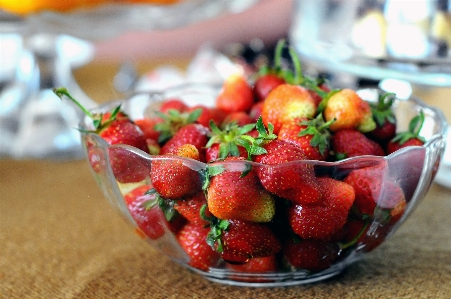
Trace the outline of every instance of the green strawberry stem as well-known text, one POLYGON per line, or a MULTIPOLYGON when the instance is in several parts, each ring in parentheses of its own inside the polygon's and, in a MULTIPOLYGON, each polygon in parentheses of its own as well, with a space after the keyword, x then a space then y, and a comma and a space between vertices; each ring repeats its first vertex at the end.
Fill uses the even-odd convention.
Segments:
POLYGON ((202 219, 210 223, 210 231, 207 236, 206 243, 218 252, 221 253, 223 252, 223 248, 222 239, 223 231, 227 230, 229 226, 229 221, 220 219, 215 217, 214 216, 210 217, 206 215, 207 204, 204 204, 200 210, 200 215, 202 219), (218 246, 215 248, 215 244, 218 246))
POLYGON ((377 103, 369 103, 372 110, 373 117, 378 126, 381 127, 385 124, 386 120, 391 123, 395 123, 396 121, 394 114, 391 108, 394 102, 395 93, 388 93, 388 92, 380 95, 378 99, 377 103))
POLYGON ((318 148, 319 152, 323 155, 329 146, 329 139, 331 134, 328 129, 331 124, 336 120, 332 119, 325 123, 322 114, 318 114, 316 118, 309 120, 300 122, 300 125, 308 126, 299 132, 298 136, 313 135, 310 141, 310 145, 313 147, 318 148))
POLYGON ((102 122, 102 114, 98 115, 94 115, 87 109, 83 106, 70 94, 66 88, 62 87, 58 88, 53 88, 52 90, 61 100, 63 97, 67 97, 69 99, 82 110, 82 112, 90 118, 93 122, 95 128, 95 132, 98 133, 102 130, 110 125, 116 118, 119 112, 121 112, 121 105, 118 105, 111 113, 110 117, 106 121, 102 122))
POLYGON ((399 145, 401 145, 408 141, 408 140, 415 139, 415 138, 425 143, 425 139, 421 136, 420 137, 420 132, 424 123, 425 118, 424 116, 424 112, 421 110, 418 116, 413 117, 409 124, 409 126, 408 131, 399 133, 390 141, 394 142, 398 142, 399 145))
POLYGON ((158 207, 162 210, 165 217, 167 221, 171 221, 172 220, 179 215, 177 211, 173 208, 176 201, 164 199, 156 190, 155 188, 152 188, 145 192, 145 194, 150 195, 155 195, 155 199, 149 200, 143 203, 143 207, 147 210, 149 210, 154 207, 158 205, 158 207))
POLYGON ((340 242, 338 244, 341 250, 344 250, 356 244, 363 234, 364 233, 365 233, 367 228, 371 221, 370 217, 365 217, 365 222, 363 226, 359 232, 353 239, 348 242, 344 243, 340 242))

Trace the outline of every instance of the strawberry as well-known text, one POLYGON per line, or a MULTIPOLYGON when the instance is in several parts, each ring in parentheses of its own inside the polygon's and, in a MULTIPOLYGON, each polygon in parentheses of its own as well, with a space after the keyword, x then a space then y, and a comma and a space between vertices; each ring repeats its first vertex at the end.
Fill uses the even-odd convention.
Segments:
POLYGON ((177 98, 168 98, 170 99, 165 99, 165 101, 161 103, 161 105, 159 109, 159 111, 163 113, 167 113, 170 110, 175 110, 179 112, 185 112, 188 108, 187 104, 184 103, 181 99, 177 98))
POLYGON ((156 130, 155 129, 155 125, 162 122, 163 120, 159 118, 142 118, 134 121, 137 126, 142 130, 146 139, 150 139, 158 141, 159 139, 160 132, 156 130))
POLYGON ((403 213, 405 205, 405 198, 402 189, 395 183, 388 178, 387 168, 385 163, 382 162, 377 165, 354 170, 343 180, 345 182, 353 187, 355 191, 355 199, 354 204, 361 214, 373 215, 377 205, 382 209, 386 209, 393 210, 394 216, 403 213))
POLYGON ((158 201, 161 200, 156 193, 148 192, 153 187, 150 185, 143 185, 136 188, 124 195, 124 200, 131 215, 139 229, 144 235, 153 240, 159 239, 164 235, 166 226, 172 233, 177 231, 182 223, 182 218, 174 214, 172 214, 166 218, 165 214, 161 208, 162 203, 158 201), (170 222, 166 219, 169 218, 170 222))
POLYGON ((253 92, 251 87, 243 76, 239 74, 234 74, 227 77, 223 84, 222 88, 216 99, 216 106, 227 113, 235 112, 240 111, 244 112, 248 112, 251 108, 254 102, 253 96, 253 92))
POLYGON ((259 132, 259 136, 256 141, 264 140, 259 153, 253 157, 253 161, 266 165, 257 168, 256 172, 266 190, 279 196, 298 203, 307 203, 318 202, 321 196, 315 175, 313 165, 302 162, 307 159, 301 148, 288 142, 281 140, 270 140, 275 137, 272 131, 272 125, 269 128, 267 133, 260 118, 257 124, 257 128, 259 132))
POLYGON ((288 217, 293 231, 303 239, 311 239, 328 240, 338 231, 343 227, 346 222, 349 211, 355 199, 355 192, 351 185, 328 177, 318 178, 319 185, 322 196, 322 202, 315 204, 295 204, 288 209, 288 217))
POLYGON ((227 123, 222 130, 218 128, 214 122, 210 122, 211 133, 209 135, 209 139, 206 145, 206 162, 212 162, 219 159, 224 159, 227 157, 233 156, 237 157, 239 156, 247 158, 248 154, 247 150, 242 145, 251 143, 246 139, 253 140, 246 136, 256 126, 253 124, 248 124, 241 126, 235 122, 227 123))
POLYGON ((213 118, 210 108, 204 105, 199 105, 201 104, 187 108, 186 111, 189 112, 195 111, 198 109, 202 111, 196 121, 197 123, 201 124, 206 127, 210 126, 209 125, 210 120, 213 118))
POLYGON ((274 127, 274 133, 277 134, 284 123, 297 118, 310 118, 314 116, 316 111, 316 105, 314 100, 306 88, 296 85, 286 84, 282 84, 273 89, 265 99, 262 110, 262 118, 266 127, 268 123, 272 123, 274 127))
MULTIPOLYGON (((200 225, 205 225, 209 223, 202 218, 200 212, 203 205, 207 203, 205 194, 202 191, 192 196, 185 197, 181 199, 175 200, 174 205, 174 209, 190 223, 194 223, 200 225)), ((206 213, 207 217, 212 216, 207 209, 206 213)))
POLYGON ((278 139, 287 141, 297 145, 302 149, 308 160, 326 160, 329 154, 330 140, 330 134, 328 127, 333 121, 326 123, 325 124, 321 113, 314 119, 309 120, 305 119, 295 119, 289 122, 284 123, 281 128, 278 135, 278 139))
MULTIPOLYGON (((147 143, 144 135, 140 128, 130 120, 126 114, 120 110, 120 105, 111 111, 104 114, 93 114, 82 106, 77 100, 73 98, 65 88, 53 89, 55 94, 61 98, 65 96, 77 105, 86 115, 92 119, 94 128, 91 132, 97 134, 110 145, 123 144, 132 146, 149 154, 147 143)), ((109 147, 109 156, 113 172, 117 180, 122 183, 138 182, 144 179, 148 174, 147 167, 141 163, 136 163, 139 165, 134 165, 134 159, 138 156, 125 149, 109 147)), ((92 146, 88 145, 88 158, 94 171, 99 172, 102 166, 99 163, 96 155, 93 151, 92 146)))
POLYGON ((244 126, 248 124, 252 124, 253 122, 252 118, 245 112, 240 111, 236 112, 232 112, 227 115, 224 119, 222 123, 221 127, 224 127, 233 122, 234 122, 239 126, 244 126))
POLYGON ((340 248, 336 243, 327 242, 319 240, 295 240, 289 239, 284 245, 283 254, 288 263, 293 267, 297 269, 303 269, 314 272, 322 271, 330 267, 336 260, 338 256, 340 248))
POLYGON ((204 148, 207 143, 208 139, 207 134, 209 133, 209 129, 200 124, 189 124, 182 127, 162 146, 161 150, 161 154, 167 154, 172 152, 180 146, 186 144, 191 144, 195 146, 199 152, 199 160, 204 162, 205 158, 205 148, 204 148))
POLYGON ((247 274, 252 273, 258 274, 273 273, 278 271, 278 264, 277 257, 274 255, 271 256, 265 257, 256 258, 258 257, 251 258, 247 263, 243 264, 236 264, 226 263, 226 268, 233 270, 237 274, 231 274, 231 278, 234 280, 257 283, 270 282, 270 278, 266 278, 262 275, 245 275, 244 277, 239 273, 243 273, 247 274))
POLYGON ((219 254, 209 245, 205 242, 210 231, 210 228, 205 226, 192 223, 188 223, 176 234, 176 238, 180 245, 190 258, 189 265, 195 268, 199 269, 203 271, 208 271, 210 267, 214 267, 218 265, 219 259, 219 254))
POLYGON ((249 262, 250 259, 272 256, 281 251, 281 244, 269 227, 265 224, 247 221, 232 219, 218 221, 212 228, 206 241, 217 250, 225 261, 234 264, 241 264, 249 262))
POLYGON ((424 146, 425 140, 420 134, 424 121, 424 115, 423 111, 420 111, 420 114, 412 118, 409 124, 408 130, 403 132, 398 133, 387 145, 387 154, 390 154, 402 148, 409 146, 424 146))
POLYGON ((264 102, 262 101, 260 102, 258 102, 253 105, 249 113, 249 115, 252 120, 252 122, 256 122, 261 115, 264 102))
POLYGON ((244 173, 242 170, 231 170, 227 169, 228 166, 222 163, 231 162, 230 167, 233 167, 233 162, 237 162, 243 166, 245 159, 240 157, 229 157, 219 164, 212 163, 208 168, 209 176, 209 183, 206 188, 207 194, 208 209, 216 217, 222 219, 233 219, 250 221, 255 222, 267 222, 271 221, 275 214, 275 204, 273 196, 263 188, 254 169, 252 168, 244 173))
POLYGON ((356 129, 364 133, 370 132, 376 128, 376 124, 373 119, 371 108, 368 102, 364 101, 354 90, 348 89, 343 89, 332 94, 326 101, 326 105, 324 109, 324 117, 326 121, 336 120, 330 125, 330 129, 334 132, 343 129, 356 129))
POLYGON ((378 97, 378 101, 375 103, 369 103, 372 111, 373 118, 376 124, 376 128, 369 132, 369 136, 373 139, 381 143, 385 143, 395 137, 396 133, 396 117, 393 112, 392 108, 394 101, 394 93, 383 93, 378 97))
POLYGON ((347 158, 365 155, 385 156, 383 148, 376 142, 370 139, 365 135, 359 131, 354 129, 342 129, 334 133, 332 137, 331 148, 334 153, 336 160, 341 160, 347 158))
POLYGON ((265 66, 261 68, 258 73, 258 76, 254 83, 253 90, 255 99, 257 102, 261 102, 265 100, 269 93, 276 87, 282 84, 286 83, 284 77, 284 73, 281 67, 281 62, 283 50, 285 44, 285 40, 280 40, 276 46, 275 51, 273 65, 271 66, 265 66))
POLYGON ((166 113, 156 112, 157 116, 163 120, 159 122, 154 126, 154 130, 159 131, 158 142, 162 144, 168 140, 183 127, 189 124, 192 124, 197 121, 203 112, 202 108, 198 108, 193 110, 189 110, 182 112, 173 109, 169 109, 166 113))
POLYGON ((186 196, 193 195, 201 191, 202 187, 200 174, 196 171, 190 168, 190 164, 182 158, 189 158, 195 160, 199 160, 199 154, 197 148, 190 144, 185 144, 175 149, 172 153, 166 154, 152 160, 151 178, 153 186, 161 196, 167 199, 177 199, 186 196))

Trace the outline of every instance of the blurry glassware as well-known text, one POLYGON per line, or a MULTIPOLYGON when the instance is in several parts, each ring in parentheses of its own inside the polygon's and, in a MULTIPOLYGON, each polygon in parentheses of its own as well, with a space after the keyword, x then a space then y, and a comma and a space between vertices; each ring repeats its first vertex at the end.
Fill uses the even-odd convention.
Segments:
MULTIPOLYGON (((388 87, 387 79, 396 80, 398 85, 389 87, 406 92, 406 84, 428 85, 436 88, 451 87, 451 0, 416 0, 412 1, 398 0, 296 0, 289 40, 301 56, 312 66, 324 72, 337 73, 346 73, 362 78, 382 80, 381 85, 388 87)), ((451 188, 451 158, 450 154, 451 138, 448 138, 448 146, 438 174, 438 182, 451 188)))
POLYGON ((127 31, 166 29, 174 28, 217 17, 222 14, 240 12, 255 4, 258 0, 131 0, 119 2, 110 0, 72 0, 68 1, 48 0, 0 0, 0 156, 10 156, 14 158, 37 158, 66 159, 81 158, 83 154, 79 136, 73 129, 77 127, 79 115, 70 103, 63 102, 50 91, 54 87, 65 86, 88 109, 98 105, 81 90, 72 75, 72 69, 87 63, 93 58, 93 47, 90 41, 111 38, 127 31))

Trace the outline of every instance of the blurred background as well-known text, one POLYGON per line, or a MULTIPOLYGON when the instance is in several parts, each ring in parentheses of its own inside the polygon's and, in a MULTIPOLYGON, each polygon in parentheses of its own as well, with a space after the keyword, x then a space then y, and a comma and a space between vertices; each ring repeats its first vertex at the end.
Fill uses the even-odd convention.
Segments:
MULTIPOLYGON (((451 97, 451 2, 447 0, 315 0, 128 0, 121 1, 103 0, 32 1, 0 0, 0 157, 17 159, 79 159, 84 157, 76 128, 81 114, 70 104, 62 101, 50 92, 53 87, 66 86, 86 108, 92 108, 103 102, 123 97, 126 93, 140 89, 153 90, 189 81, 221 81, 234 66, 254 68, 268 61, 274 45, 281 38, 287 38, 302 57, 304 70, 312 75, 323 74, 337 87, 378 86, 406 98, 413 94, 442 109, 449 122, 451 116, 448 107, 451 97)), ((449 185, 449 176, 440 173, 438 179, 449 185)), ((444 163, 450 167, 451 153, 445 152, 444 163)))

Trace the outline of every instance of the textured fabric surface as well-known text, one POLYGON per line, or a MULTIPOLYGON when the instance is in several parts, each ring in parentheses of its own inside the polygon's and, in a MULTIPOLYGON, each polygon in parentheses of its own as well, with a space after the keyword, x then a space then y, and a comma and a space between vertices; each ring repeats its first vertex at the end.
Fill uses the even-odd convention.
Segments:
POLYGON ((0 168, 0 298, 100 298, 290 298, 450 298, 451 284, 451 190, 435 185, 404 225, 384 244, 362 260, 352 265, 340 275, 326 281, 309 285, 279 288, 250 288, 226 286, 208 281, 171 261, 135 235, 129 225, 113 211, 95 183, 85 161, 59 162, 1 160, 0 168))

